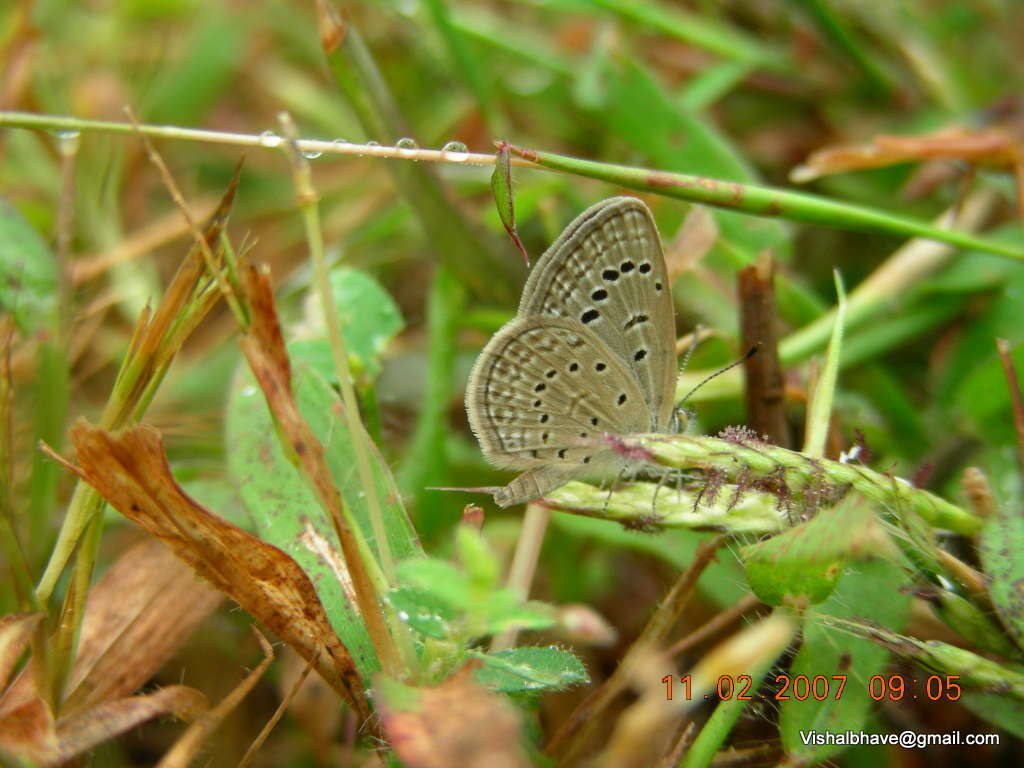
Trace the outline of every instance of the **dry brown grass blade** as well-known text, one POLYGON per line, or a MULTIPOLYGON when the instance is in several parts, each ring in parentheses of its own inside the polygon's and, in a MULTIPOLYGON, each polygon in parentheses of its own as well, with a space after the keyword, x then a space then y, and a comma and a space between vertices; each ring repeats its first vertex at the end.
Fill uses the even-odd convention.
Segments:
MULTIPOLYGON (((283 705, 287 702, 286 707, 290 722, 298 725, 305 735, 306 743, 310 744, 315 764, 322 767, 346 764, 339 754, 343 746, 336 741, 336 735, 346 713, 332 704, 334 694, 324 681, 317 675, 304 676, 309 665, 290 648, 281 653, 277 669, 278 673, 275 687, 283 705)), ((245 763, 244 756, 240 766, 245 763)))
MULTIPOLYGON (((248 768, 257 753, 263 746, 266 740, 302 689, 308 679, 320 680, 317 678, 308 678, 312 668, 307 663, 286 694, 271 717, 264 725, 260 732, 247 749, 238 764, 238 768, 248 768)), ((326 714, 337 714, 336 708, 331 708, 326 714)), ((324 740, 324 744, 329 743, 329 734, 324 740)))
POLYGON ((378 600, 377 589, 365 560, 368 554, 361 550, 356 533, 343 507, 342 497, 334 483, 326 458, 324 448, 300 412, 292 390, 291 372, 267 271, 249 267, 242 272, 251 323, 240 344, 252 371, 263 392, 273 417, 297 459, 299 467, 332 521, 355 592, 355 601, 384 671, 397 676, 402 668, 395 643, 387 628, 378 600))
POLYGON ((251 691, 260 680, 274 658, 274 653, 269 643, 259 631, 252 628, 264 654, 262 661, 215 707, 205 712, 195 721, 162 758, 158 764, 158 768, 187 768, 206 739, 228 714, 232 712, 251 691))
POLYGON ((7 754, 45 766, 61 764, 138 725, 159 716, 172 715, 184 720, 192 720, 208 708, 206 697, 200 692, 187 686, 169 686, 152 694, 126 698, 111 702, 56 722, 45 703, 36 696, 0 720, 0 756, 7 754))
POLYGON ((41 612, 33 613, 16 613, 0 617, 0 690, 6 685, 20 657, 27 647, 35 629, 45 617, 45 613, 41 612))
POLYGON ((902 136, 880 135, 874 138, 870 144, 826 148, 813 153, 805 163, 792 171, 789 178, 796 182, 806 182, 830 174, 936 159, 953 159, 980 165, 1013 168, 1020 159, 1022 151, 1020 138, 1011 130, 999 127, 974 131, 954 126, 931 133, 917 136, 902 136))
POLYGON ((176 685, 163 688, 152 694, 130 697, 111 702, 59 721, 57 727, 58 740, 62 750, 61 760, 88 750, 155 717, 171 714, 184 721, 191 721, 207 710, 209 704, 203 693, 191 687, 176 685))
MULTIPOLYGON (((74 285, 80 285, 106 272, 116 265, 137 259, 167 244, 188 232, 188 224, 183 222, 179 211, 172 211, 152 220, 136 231, 127 234, 123 240, 113 247, 103 251, 78 258, 71 266, 71 278, 74 285)), ((214 198, 205 197, 191 202, 198 219, 206 221, 213 213, 218 203, 214 198)))
POLYGON ((594 737, 607 722, 609 706, 627 687, 633 670, 638 663, 637 658, 649 654, 649 649, 661 646, 695 591, 699 578, 714 559, 717 551, 726 541, 726 537, 720 536, 701 543, 686 571, 682 573, 665 598, 648 621, 637 641, 630 648, 613 674, 587 697, 559 727, 546 745, 545 752, 563 764, 570 764, 583 752, 594 737))
POLYGON ((175 481, 167 463, 158 431, 141 425, 112 434, 79 421, 70 431, 80 465, 76 471, 105 497, 113 507, 163 541, 197 573, 234 600, 308 660, 362 718, 370 716, 360 677, 350 654, 332 630, 311 582, 301 568, 285 553, 221 519, 187 496, 175 481))
MULTIPOLYGON (((199 622, 211 613, 222 598, 221 594, 196 578, 194 572, 158 541, 149 540, 129 550, 111 567, 89 595, 76 657, 67 688, 69 693, 59 707, 61 719, 82 712, 133 693, 148 680, 173 655, 199 622)), ((36 698, 35 678, 24 672, 6 693, 0 705, 0 714, 19 708, 36 698)), ((3 643, 2 626, 0 622, 0 649, 3 643)))
POLYGON ((129 694, 143 685, 172 656, 200 622, 216 609, 224 596, 208 584, 196 578, 195 573, 160 542, 150 538, 124 553, 89 593, 78 650, 62 712, 68 715, 129 694))
POLYGON ((674 283, 683 274, 695 270, 718 239, 719 233, 715 220, 707 206, 694 205, 688 213, 677 233, 667 245, 665 255, 670 284, 674 283))
POLYGON ((380 705, 383 730, 400 760, 410 768, 475 768, 482 765, 491 768, 519 768, 529 765, 521 747, 519 716, 510 703, 475 682, 472 677, 473 665, 468 665, 439 686, 428 688, 391 687, 379 680, 376 687, 381 699, 380 705))

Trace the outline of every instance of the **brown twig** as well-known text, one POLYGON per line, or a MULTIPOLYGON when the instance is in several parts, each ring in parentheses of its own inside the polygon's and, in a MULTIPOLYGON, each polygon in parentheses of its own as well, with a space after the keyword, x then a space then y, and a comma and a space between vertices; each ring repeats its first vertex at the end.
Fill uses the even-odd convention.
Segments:
POLYGON ((283 715, 300 689, 313 668, 311 664, 307 663, 304 669, 300 674, 286 696, 282 700, 273 714, 250 745, 238 764, 238 768, 244 768, 249 765, 256 752, 260 749, 271 732, 283 715))
POLYGON ((611 677, 582 702, 563 724, 548 743, 546 752, 558 760, 559 764, 570 764, 603 722, 603 716, 609 705, 627 686, 629 681, 629 670, 635 666, 634 659, 637 653, 648 653, 650 649, 659 647, 690 600, 701 575, 714 559, 716 552, 727 540, 727 536, 720 536, 700 544, 689 567, 680 577, 654 613, 611 677))
POLYGON ((745 348, 758 347, 758 353, 747 358, 744 363, 745 381, 745 399, 749 426, 772 443, 789 448, 789 440, 784 408, 784 379, 777 346, 777 316, 773 284, 774 262, 767 252, 761 255, 756 263, 740 271, 737 278, 740 301, 740 318, 742 341, 745 348))
POLYGON ((260 662, 221 702, 198 718, 186 731, 160 761, 157 768, 186 768, 199 751, 205 739, 219 726, 226 716, 236 709, 241 702, 257 684, 274 658, 274 653, 270 644, 256 628, 251 627, 264 655, 260 662))
POLYGON ((664 652, 665 658, 671 658, 689 650, 712 637, 738 620, 745 614, 761 603, 754 595, 747 595, 733 606, 717 615, 697 629, 680 639, 664 652))
POLYGON ((1019 382, 1011 353, 1010 343, 1004 339, 996 339, 997 349, 1004 369, 1012 407, 1014 424, 1017 436, 1017 448, 1019 469, 1024 473, 1024 401, 1022 397, 1019 382))
POLYGON ((656 768, 672 768, 680 764, 680 762, 686 750, 692 741, 696 728, 696 724, 692 721, 680 725, 679 729, 678 736, 673 745, 672 749, 665 753, 658 763, 656 768))

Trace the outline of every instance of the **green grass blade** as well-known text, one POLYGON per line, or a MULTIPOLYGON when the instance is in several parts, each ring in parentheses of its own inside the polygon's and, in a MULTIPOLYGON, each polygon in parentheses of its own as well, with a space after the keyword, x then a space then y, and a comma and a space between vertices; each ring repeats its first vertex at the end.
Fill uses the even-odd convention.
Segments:
POLYGON ((414 496, 418 534, 426 541, 433 541, 447 522, 443 511, 450 509, 451 501, 447 494, 426 490, 426 486, 437 486, 447 482, 448 465, 446 445, 446 416, 453 393, 453 373, 456 351, 456 336, 460 327, 465 299, 463 287, 450 271, 442 268, 436 272, 428 300, 428 365, 422 405, 410 446, 403 460, 399 481, 403 493, 414 496))
MULTIPOLYGON (((469 221, 453 203, 437 174, 423 163, 395 162, 386 164, 396 184, 415 212, 425 232, 432 251, 439 259, 450 265, 471 292, 482 298, 512 304, 516 287, 522 280, 522 272, 515 255, 505 243, 489 237, 469 221)), ((324 5, 321 9, 321 26, 328 66, 336 84, 348 100, 369 139, 392 143, 409 135, 399 109, 373 57, 356 28, 333 17, 324 5)))
POLYGON ((506 131, 504 118, 500 111, 496 92, 494 86, 495 80, 488 61, 484 57, 478 56, 462 31, 453 23, 451 13, 446 0, 425 0, 424 5, 447 48, 454 65, 457 75, 465 81, 474 95, 476 102, 492 135, 503 135, 506 131))
POLYGON ((815 458, 822 458, 830 424, 841 352, 845 317, 846 297, 840 273, 836 270, 834 275, 837 298, 837 310, 825 364, 814 390, 812 400, 808 409, 804 453, 815 458))
POLYGON ((805 193, 800 193, 771 187, 723 181, 718 179, 585 160, 543 151, 511 146, 512 152, 542 167, 606 181, 633 189, 704 204, 757 216, 779 218, 839 228, 909 237, 923 237, 965 248, 971 248, 1024 262, 1024 251, 961 231, 940 229, 929 223, 867 207, 840 202, 805 193))
POLYGON ((892 77, 877 61, 877 56, 866 50, 862 41, 846 21, 829 4, 826 0, 796 0, 795 4, 802 6, 828 41, 860 72, 871 89, 878 95, 885 98, 891 96, 895 87, 892 77))
POLYGON ((672 4, 652 2, 645 0, 591 0, 592 3, 624 18, 696 47, 709 51, 727 59, 749 62, 781 71, 792 70, 787 57, 780 51, 759 42, 734 28, 721 22, 710 20, 707 15, 694 15, 681 10, 672 4))

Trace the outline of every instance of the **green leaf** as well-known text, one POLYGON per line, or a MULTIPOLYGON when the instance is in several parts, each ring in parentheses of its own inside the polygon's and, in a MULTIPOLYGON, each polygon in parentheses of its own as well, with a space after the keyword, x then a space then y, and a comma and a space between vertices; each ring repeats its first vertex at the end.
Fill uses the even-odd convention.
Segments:
POLYGON ((989 594, 1003 625, 1019 647, 1024 648, 1024 518, 1018 506, 998 505, 995 513, 987 522, 980 535, 980 551, 981 561, 989 581, 989 594))
POLYGON ((422 557, 404 560, 397 565, 397 575, 400 582, 432 595, 435 601, 445 604, 455 611, 465 611, 471 609, 473 604, 473 590, 465 574, 458 570, 453 564, 439 559, 422 557))
MULTIPOLYGON (((967 265, 974 268, 971 274, 978 280, 993 284, 997 289, 983 302, 976 300, 977 308, 957 335, 957 341, 946 358, 937 382, 937 408, 942 412, 965 412, 989 440, 995 439, 1004 443, 1015 439, 1011 420, 1004 418, 1009 406, 1004 376, 994 342, 994 338, 1005 338, 1017 349, 1024 340, 1024 329, 1020 322, 1020 298, 1024 291, 1024 272, 1018 268, 998 269, 989 257, 970 253, 967 265)), ((951 284, 947 294, 958 286, 967 287, 959 270, 947 270, 951 284)), ((925 299, 933 303, 955 304, 953 296, 932 292, 925 299)), ((1017 244, 1022 238, 998 238, 1017 244)), ((935 290, 944 289, 941 284, 935 290)))
POLYGON ((589 678, 583 665, 578 658, 569 651, 554 647, 522 647, 489 654, 473 653, 485 663, 475 674, 477 681, 486 686, 500 692, 519 692, 549 690, 564 690, 572 686, 589 682, 589 678))
POLYGON ((549 628, 556 623, 553 610, 546 604, 534 601, 524 603, 518 594, 508 589, 502 589, 492 594, 488 600, 481 605, 479 612, 484 625, 483 634, 492 635, 511 630, 537 630, 549 628))
MULTIPOLYGON (((251 516, 256 534, 293 557, 310 577, 335 631, 352 653, 362 674, 370 675, 379 667, 362 621, 351 598, 333 525, 299 472, 283 453, 270 412, 248 369, 241 369, 229 396, 226 427, 226 439, 229 474, 251 516)), ((375 540, 364 490, 360 484, 353 447, 337 394, 329 384, 306 365, 296 365, 293 380, 299 409, 325 447, 329 468, 359 531, 373 550, 375 540)), ((384 460, 375 449, 370 456, 379 499, 386 500, 381 509, 391 549, 396 559, 423 554, 417 538, 402 506, 394 481, 384 460)))
POLYGON ((820 603, 829 597, 839 581, 848 560, 861 554, 873 543, 874 518, 867 504, 849 501, 820 513, 810 521, 764 541, 744 547, 741 554, 750 587, 760 599, 770 605, 800 605, 820 603))
POLYGON ((961 704, 978 716, 986 721, 1003 729, 1019 738, 1024 740, 1024 702, 1009 696, 1002 696, 988 692, 966 692, 960 700, 961 704))
POLYGON ((11 204, 0 198, 0 276, 0 313, 11 314, 18 328, 27 335, 41 329, 53 330, 58 297, 58 273, 54 255, 36 231, 11 204))
MULTIPOLYGON (((388 344, 402 330, 404 323, 398 308, 389 294, 370 276, 358 270, 347 268, 336 268, 329 274, 335 304, 339 309, 343 337, 356 371, 365 373, 372 379, 380 373, 380 359, 388 344)), ((328 340, 324 333, 320 338, 300 339, 288 344, 289 355, 295 360, 308 362, 325 380, 337 382, 336 369, 328 340)), ((322 323, 322 315, 318 306, 308 312, 308 324, 319 329, 322 323)))
POLYGON ((388 600, 396 612, 400 620, 404 621, 415 630, 428 637, 444 640, 451 636, 451 625, 459 616, 446 601, 440 599, 431 591, 409 586, 400 586, 389 591, 388 600))
POLYGON ((983 610, 972 602, 957 594, 946 590, 938 590, 929 600, 933 610, 940 619, 963 639, 980 648, 1008 658, 1018 656, 1019 652, 987 610, 983 610))
POLYGON ((522 255, 526 263, 529 264, 529 255, 519 236, 516 225, 510 159, 510 151, 506 142, 501 142, 495 157, 494 171, 491 176, 490 184, 496 207, 501 222, 513 243, 522 255))
POLYGON ((489 591, 495 588, 500 577, 500 564, 495 554, 488 546, 480 531, 468 525, 459 525, 456 529, 456 542, 460 561, 467 575, 476 589, 489 591))
MULTIPOLYGON (((555 625, 553 610, 544 604, 525 601, 509 588, 494 589, 498 571, 494 571, 481 582, 467 571, 460 570, 447 561, 434 558, 412 558, 398 564, 398 576, 405 590, 398 593, 396 607, 407 612, 410 625, 431 637, 451 637, 453 626, 456 631, 474 637, 497 634, 510 629, 543 629, 555 625)), ((471 530, 471 535, 480 536, 471 530)))
MULTIPOLYGON (((1002 362, 996 353, 994 338, 1008 338, 995 329, 993 335, 988 337, 978 351, 982 354, 963 375, 952 401, 974 425, 974 429, 993 445, 1013 445, 1016 440, 1016 433, 1012 418, 1006 417, 1011 411, 1011 404, 1002 362)), ((1008 339, 1012 346, 1010 356, 1017 371, 1024 371, 1024 336, 1017 328, 1008 339)), ((1020 300, 1015 297, 1011 300, 1000 301, 999 311, 1019 312, 1020 300)), ((979 318, 979 322, 986 323, 986 318, 979 318)))
POLYGON ((829 693, 824 701, 816 701, 812 695, 802 702, 794 697, 781 703, 780 734, 786 750, 809 763, 821 761, 843 748, 835 745, 805 745, 799 733, 809 731, 840 733, 849 730, 862 730, 874 703, 869 694, 867 683, 871 676, 883 673, 889 658, 888 650, 866 639, 831 629, 815 618, 819 615, 845 617, 853 617, 890 628, 900 628, 909 612, 910 597, 901 587, 907 579, 899 567, 887 561, 873 560, 858 564, 856 569, 845 574, 831 598, 808 614, 801 647, 789 671, 790 681, 804 675, 810 680, 819 675, 825 676, 829 684, 829 693), (832 676, 843 676, 845 686, 840 696, 835 695, 840 680, 832 676))

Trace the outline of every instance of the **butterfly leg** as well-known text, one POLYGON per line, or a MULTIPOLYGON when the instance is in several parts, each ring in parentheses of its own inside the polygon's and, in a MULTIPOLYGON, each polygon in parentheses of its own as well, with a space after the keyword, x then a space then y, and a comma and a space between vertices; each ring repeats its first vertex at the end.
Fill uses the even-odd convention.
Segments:
MULTIPOLYGON (((656 506, 658 494, 663 486, 666 485, 670 477, 675 473, 669 472, 664 472, 659 478, 652 497, 651 511, 652 515, 656 515, 656 506)), ((681 476, 676 474, 677 480, 677 488, 681 487, 681 476)))
POLYGON ((614 481, 610 485, 606 496, 602 506, 602 514, 606 513, 613 492, 616 486, 621 482, 629 468, 628 465, 623 465, 620 469, 614 481))

